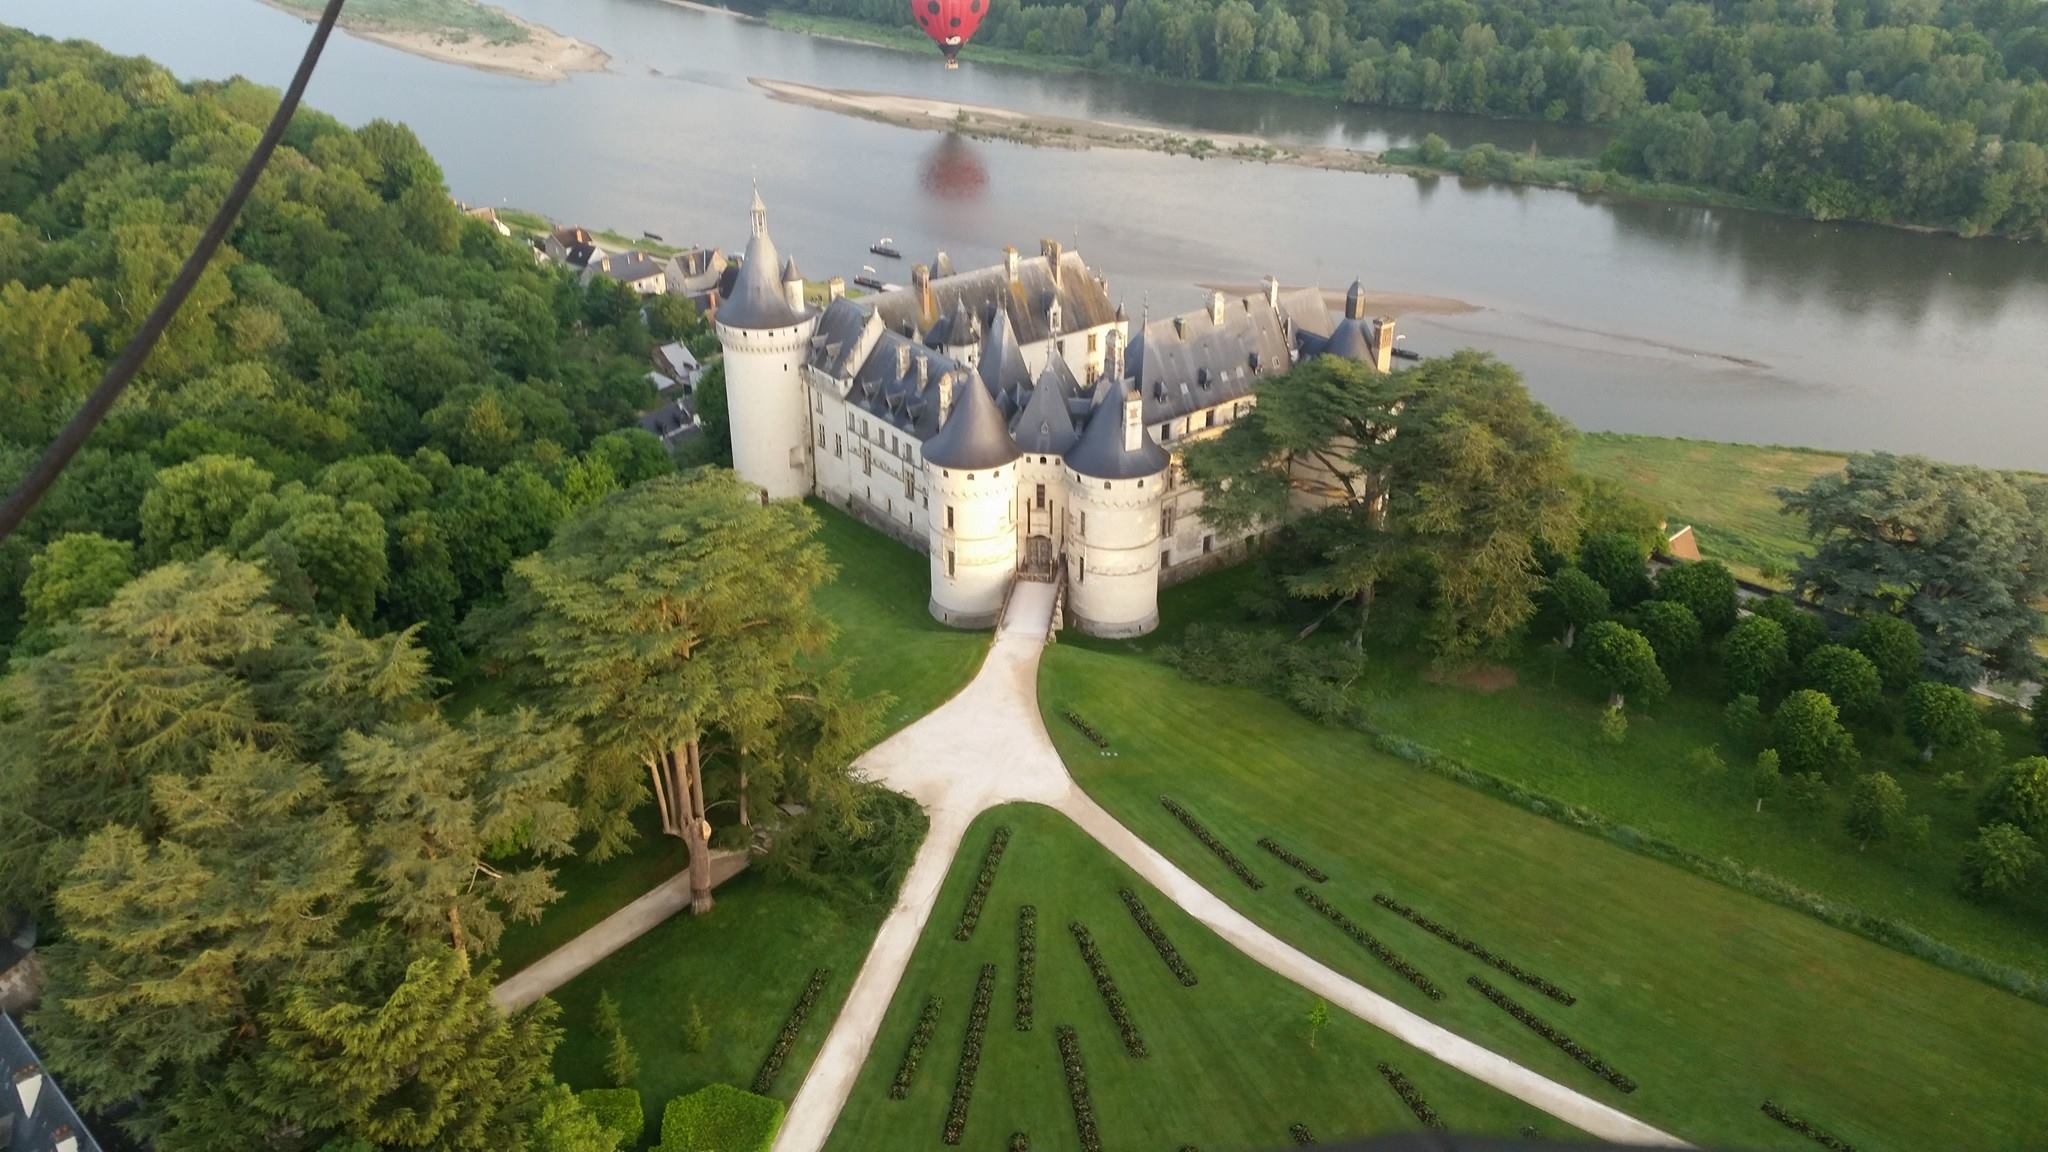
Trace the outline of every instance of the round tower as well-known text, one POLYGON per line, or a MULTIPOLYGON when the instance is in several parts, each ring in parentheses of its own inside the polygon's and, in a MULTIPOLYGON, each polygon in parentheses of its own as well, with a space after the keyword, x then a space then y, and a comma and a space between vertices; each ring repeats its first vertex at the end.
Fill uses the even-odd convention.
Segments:
POLYGON ((1102 393, 1079 440, 1066 457, 1068 492, 1068 604, 1079 630, 1091 636, 1126 637, 1149 633, 1158 623, 1157 599, 1161 564, 1160 525, 1165 476, 1171 457, 1145 430, 1140 389, 1106 377, 1097 386, 1102 393))
POLYGON ((719 303, 713 318, 722 349, 735 471, 775 500, 801 498, 810 490, 808 416, 801 370, 817 316, 801 307, 801 280, 792 294, 778 274, 778 253, 768 233, 765 207, 756 188, 751 209, 751 234, 731 294, 719 303))
POLYGON ((923 461, 933 506, 929 517, 931 588, 929 611, 939 621, 958 628, 985 628, 997 623, 1008 589, 1016 575, 1018 555, 1014 511, 1020 451, 986 387, 972 375, 948 373, 937 382, 941 408, 939 429, 923 446, 923 461))

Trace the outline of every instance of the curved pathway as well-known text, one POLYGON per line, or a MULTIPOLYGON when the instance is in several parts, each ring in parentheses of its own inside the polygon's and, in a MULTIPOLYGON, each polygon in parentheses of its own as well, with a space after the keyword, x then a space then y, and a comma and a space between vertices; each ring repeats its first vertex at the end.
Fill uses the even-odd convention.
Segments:
POLYGON ((1300 986, 1452 1067, 1606 1141, 1675 1145, 1683 1142, 1612 1107, 1574 1091, 1419 1016, 1316 961, 1239 913, 1129 831, 1074 784, 1042 724, 1037 704, 1036 672, 1053 606, 1053 586, 1022 582, 1013 596, 1007 619, 976 678, 953 699, 872 750, 860 762, 870 778, 918 799, 930 815, 931 827, 842 1009, 789 1109, 773 1152, 819 1152, 853 1089, 964 834, 977 813, 1006 802, 1033 801, 1057 808, 1167 897, 1243 953, 1300 986))

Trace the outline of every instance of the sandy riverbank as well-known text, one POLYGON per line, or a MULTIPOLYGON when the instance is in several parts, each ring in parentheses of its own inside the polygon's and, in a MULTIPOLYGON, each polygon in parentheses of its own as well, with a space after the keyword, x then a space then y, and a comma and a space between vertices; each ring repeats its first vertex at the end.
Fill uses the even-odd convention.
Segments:
MULTIPOLYGON (((1424 294, 1368 290, 1363 293, 1367 315, 1406 316, 1442 316, 1470 314, 1481 310, 1479 306, 1460 299, 1424 294)), ((1264 290, 1262 285, 1248 284, 1204 284, 1198 286, 1207 291, 1220 292, 1231 298, 1256 294, 1264 290)), ((1345 303, 1346 290, 1324 289, 1325 304, 1333 314, 1342 315, 1345 303)))
POLYGON ((887 93, 833 89, 755 77, 750 81, 776 99, 907 128, 957 132, 975 138, 996 139, 1036 146, 1080 149, 1107 147, 1285 164, 1329 170, 1383 171, 1376 154, 1358 150, 1283 145, 1254 136, 1234 134, 1187 135, 1166 129, 1108 121, 1031 115, 1003 108, 887 93))
MULTIPOLYGON (((610 57, 600 48, 493 7, 489 10, 520 27, 527 36, 523 42, 495 43, 467 32, 401 28, 379 22, 352 20, 345 7, 339 23, 343 30, 358 38, 434 60, 505 75, 545 82, 559 81, 575 73, 606 71, 610 57)), ((258 0, 265 5, 312 22, 307 11, 285 0, 258 0)))

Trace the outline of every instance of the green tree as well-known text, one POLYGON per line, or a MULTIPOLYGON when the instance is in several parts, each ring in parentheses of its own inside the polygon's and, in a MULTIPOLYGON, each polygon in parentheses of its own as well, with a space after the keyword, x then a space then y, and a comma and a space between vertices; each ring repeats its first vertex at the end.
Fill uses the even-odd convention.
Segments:
POLYGON ((247 458, 208 455, 159 471, 141 506, 141 521, 144 555, 153 562, 194 559, 207 551, 226 544, 236 524, 257 499, 271 492, 274 477, 247 458))
POLYGON ((1310 1046, 1312 1050, 1316 1048, 1320 1031, 1327 1026, 1330 1018, 1330 1008, 1325 1000, 1318 998, 1312 1003, 1307 1016, 1310 1046))
POLYGON ((1906 814, 1906 800, 1904 792, 1895 779, 1885 772, 1876 771, 1857 778, 1851 789, 1844 825, 1851 835, 1859 841, 1859 848, 1866 849, 1871 842, 1889 838, 1903 830, 1906 814))
POLYGON ((2032 604, 2048 591, 2048 566, 2036 562, 2048 549, 2048 505, 2003 473, 1878 452, 1851 457, 1843 473, 1819 477, 1802 491, 1781 490, 1786 510, 1803 517, 1817 548, 1798 568, 1798 587, 1827 607, 1864 616, 1896 614, 1918 630, 1929 668, 1941 680, 1968 687, 1989 675, 2028 676, 2037 664, 2031 646, 2037 619, 2032 604))
POLYGON ((1553 613, 1564 623, 1564 631, 1560 640, 1561 646, 1568 649, 1574 645, 1577 630, 1607 618, 1609 603, 1607 590, 1577 567, 1565 567, 1551 577, 1545 594, 1553 613))
POLYGON ((1882 683, 1877 669, 1868 658, 1855 649, 1829 644, 1814 648, 1801 663, 1800 680, 1804 685, 1824 693, 1849 715, 1871 719, 1879 714, 1883 706, 1882 683))
POLYGON ((72 280, 60 288, 47 286, 32 289, 0 272, 0 362, 7 366, 0 378, 0 396, 9 415, 5 437, 33 445, 48 441, 72 414, 96 381, 100 369, 90 334, 106 322, 110 314, 85 280, 72 280))
POLYGON ((706 1051, 710 1045, 712 1036, 710 1027, 704 1019, 697 999, 693 996, 689 1003, 689 1010, 684 1037, 686 1050, 694 1053, 706 1051))
POLYGON ((1826 779, 1819 772, 1791 773, 1785 780, 1784 789, 1788 809, 1795 818, 1810 823, 1819 817, 1825 810, 1828 787, 1826 779))
POLYGON ((294 481, 276 492, 257 495, 231 530, 227 543, 238 556, 262 564, 288 596, 304 598, 296 607, 318 609, 334 617, 367 623, 375 619, 375 606, 388 581, 389 567, 384 522, 372 505, 313 492, 294 481))
POLYGON ((1661 666, 1674 668, 1698 647, 1702 639, 1701 625, 1690 609, 1675 600, 1650 600, 1637 605, 1628 615, 1628 623, 1648 640, 1661 666))
POLYGON ((1978 710, 1968 693, 1951 685, 1922 681, 1916 683, 1907 691, 1904 701, 1904 720, 1907 731, 1922 748, 1921 761, 1930 762, 1938 748, 1956 748, 1962 746, 1983 726, 1978 710))
POLYGON ((2008 766, 1995 777, 1979 802, 1979 816, 1983 823, 2002 822, 2012 824, 2035 836, 2048 835, 2048 757, 2035 756, 2022 759, 2008 766))
POLYGON ((1810 689, 1800 689, 1790 694, 1779 706, 1772 719, 1772 739, 1786 770, 1794 775, 1817 774, 1830 778, 1854 765, 1858 759, 1853 739, 1839 721, 1839 713, 1833 701, 1824 694, 1810 689))
POLYGON ((1257 12, 1246 0, 1224 0, 1215 8, 1212 22, 1216 79, 1226 84, 1237 83, 1245 78, 1256 46, 1257 12))
POLYGON ((1772 692, 1781 681, 1790 665, 1788 642, 1783 628, 1776 622, 1759 615, 1742 619, 1730 632, 1723 646, 1724 669, 1729 688, 1738 693, 1761 697, 1772 692))
POLYGON ((1751 788, 1756 801, 1755 811, 1760 814, 1765 801, 1778 790, 1782 781, 1779 753, 1775 750, 1766 748, 1757 755, 1751 774, 1751 788))
POLYGON ((75 618, 82 610, 106 604, 133 577, 133 546, 125 540, 112 540, 94 533, 68 533, 54 539, 30 560, 27 580, 23 587, 26 626, 47 638, 56 627, 75 618))
POLYGON ((728 467, 732 466, 731 427, 723 361, 719 359, 709 364, 700 375, 696 385, 694 411, 699 421, 701 434, 690 443, 690 449, 699 462, 728 467))
POLYGON ((1631 607, 1649 596, 1651 589, 1647 568, 1649 550, 1641 541, 1621 532, 1611 530, 1588 535, 1581 545, 1578 565, 1608 590, 1612 604, 1618 609, 1631 607))
POLYGON ((607 990, 601 993, 595 1009, 593 1030, 606 1052, 605 1071, 615 1087, 632 1087, 639 1075, 639 1058, 630 1040, 626 1035, 620 1009, 607 990))
MULTIPOLYGON (((565 1085, 554 1083, 540 1099, 533 1129, 532 1152, 615 1152, 626 1139, 622 1134, 610 1128, 565 1085)), ((637 1128, 633 1139, 639 1138, 637 1128)))
POLYGON ((2021 890, 2038 871, 2042 860, 2042 855, 2033 838, 2012 823, 1994 822, 1980 828, 1976 837, 1965 850, 1960 865, 1960 886, 1965 895, 1976 900, 1989 901, 2021 890))
POLYGON ((1655 581, 1655 594, 1659 599, 1684 605, 1691 611, 1707 636, 1720 636, 1733 627, 1737 620, 1738 588, 1734 577, 1724 565, 1714 559, 1686 563, 1675 563, 1659 572, 1655 581))
POLYGON ((1778 623, 1787 640, 1787 652, 1791 667, 1798 668, 1813 650, 1829 642, 1826 626, 1819 616, 1788 596, 1770 596, 1752 602, 1752 614, 1778 623))
POLYGON ((2036 694, 2031 708, 2032 726, 2037 743, 2043 753, 2048 753, 2048 691, 2041 691, 2036 694))
POLYGON ((1903 692, 1918 681, 1922 670, 1922 653, 1919 635, 1909 622, 1894 616, 1879 616, 1863 620, 1852 635, 1850 645, 1869 659, 1876 668, 1887 692, 1903 692))
POLYGON ((1587 628, 1580 650, 1582 657, 1610 692, 1610 708, 1621 709, 1630 695, 1644 703, 1654 703, 1668 693, 1669 686, 1650 644, 1640 633, 1614 621, 1601 621, 1587 628))
POLYGON ((1449 154, 1449 146, 1443 137, 1432 132, 1425 135, 1420 145, 1418 154, 1423 163, 1433 166, 1442 165, 1449 154))
POLYGON ((1759 698, 1753 694, 1743 693, 1732 699, 1724 709, 1724 724, 1729 733, 1742 747, 1755 748, 1765 732, 1764 718, 1759 698))
POLYGON ((1623 708, 1610 706, 1602 710, 1597 726, 1597 736, 1602 743, 1614 747, 1622 746, 1626 742, 1629 726, 1627 715, 1623 708))

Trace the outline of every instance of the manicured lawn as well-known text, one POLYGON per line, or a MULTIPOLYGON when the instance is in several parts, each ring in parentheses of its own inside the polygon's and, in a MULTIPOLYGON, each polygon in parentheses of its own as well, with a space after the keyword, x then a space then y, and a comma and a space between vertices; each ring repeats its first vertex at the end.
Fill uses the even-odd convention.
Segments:
POLYGON ((509 975, 531 964, 687 867, 687 848, 682 839, 659 835, 659 818, 652 805, 644 805, 633 816, 639 835, 630 854, 599 863, 582 854, 556 864, 555 887, 564 894, 536 923, 509 923, 497 953, 502 973, 509 975))
POLYGON ((999 970, 962 1148, 999 1149, 1012 1132, 1025 1131, 1035 1152, 1079 1148, 1056 1044, 1057 1026, 1076 1027, 1103 1143, 1109 1149, 1171 1149, 1193 1143, 1210 1152, 1287 1146, 1289 1125, 1302 1122, 1321 1140, 1420 1127, 1374 1068, 1382 1060, 1396 1064, 1436 1110, 1460 1131, 1514 1136, 1525 1123, 1556 1139, 1575 1135, 1568 1127, 1439 1063, 1336 1009, 1313 1051, 1307 1041, 1310 995, 1236 952, 1135 877, 1063 816, 1042 806, 1012 805, 984 815, 970 829, 870 1056, 827 1146, 828 1152, 945 1149, 941 1140, 978 973, 986 962, 999 970), (1150 1051, 1142 1061, 1128 1055, 1066 925, 1077 918, 1088 927, 1150 1051), (1036 908, 1038 927, 1034 1029, 1014 1030, 1017 908, 1028 902, 1036 908), (996 825, 1013 831, 976 933, 965 943, 953 939, 958 916, 996 825), (1198 986, 1186 989, 1173 979, 1116 894, 1133 887, 1192 970, 1198 986), (940 1022, 904 1101, 887 1095, 917 1017, 930 994, 944 998, 940 1022))
POLYGON ((845 997, 885 909, 852 906, 747 873, 719 889, 715 910, 705 917, 675 916, 553 994, 566 1032, 554 1058, 557 1073, 575 1089, 610 1086, 604 1072, 605 1053, 592 1028, 597 996, 606 990, 619 1002, 626 1030, 641 1060, 639 1081, 651 1141, 657 1137, 661 1110, 670 1098, 716 1082, 748 1086, 814 967, 832 968, 829 984, 810 1016, 771 1094, 787 1101, 794 1095, 845 997), (711 1031, 710 1043, 700 1053, 687 1050, 686 1030, 693 1001, 711 1031))
MULTIPOLYGON (((1039 694, 1054 740, 1088 792, 1219 895, 1336 968, 1524 1064, 1692 1140, 1735 1147, 1799 1149, 1813 1146, 1758 1112, 1767 1097, 1865 1149, 2030 1149, 2048 1146, 2048 1088, 2035 1067, 2048 1046, 2048 1009, 1565 827, 1376 752, 1361 734, 1316 726, 1281 703, 1249 690, 1203 687, 1145 658, 1060 644, 1046 654, 1039 694), (1429 1003, 1291 895, 1298 878, 1255 846, 1269 835, 1331 874, 1318 891, 1448 990, 1442 1003, 1429 1003), (1576 1006, 1558 1006, 1371 903, 1383 891, 1578 995, 1576 1006), (1624 1097, 1462 985, 1468 974, 1481 975, 1640 1083, 1624 1097), (1268 881, 1265 891, 1250 892, 1158 804, 1162 792, 1185 804, 1268 881), (1116 755, 1102 756, 1058 717, 1071 705, 1107 737, 1116 755)), ((1534 702, 1487 722, 1503 763, 1543 756, 1534 702), (1512 751, 1518 726, 1532 734, 1512 751)))

